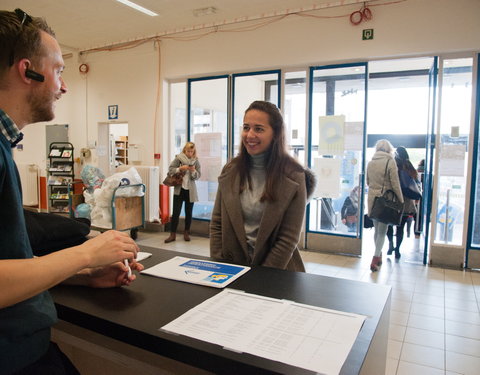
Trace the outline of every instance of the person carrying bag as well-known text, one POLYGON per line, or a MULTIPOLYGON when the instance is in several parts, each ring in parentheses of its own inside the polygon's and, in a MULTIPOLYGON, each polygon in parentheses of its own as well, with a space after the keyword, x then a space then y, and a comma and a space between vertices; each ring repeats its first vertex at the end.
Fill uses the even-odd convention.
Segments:
POLYGON ((386 222, 393 221, 394 215, 391 211, 399 204, 403 205, 404 201, 396 165, 393 158, 393 147, 389 141, 385 139, 380 139, 376 145, 376 151, 367 167, 368 203, 368 216, 373 220, 374 230, 375 252, 370 267, 372 272, 378 271, 382 263, 382 249, 385 241, 388 225, 386 222), (391 217, 389 219, 387 211, 390 212, 391 217))
MULTIPOLYGON (((372 209, 369 214, 370 218, 381 222, 385 224, 392 225, 400 225, 402 218, 404 205, 402 201, 401 203, 393 190, 384 190, 385 184, 382 187, 382 195, 375 197, 372 209)), ((384 183, 386 179, 388 167, 390 160, 388 160, 385 168, 384 179, 384 183)))
POLYGON ((402 243, 404 234, 404 229, 409 218, 415 215, 417 211, 416 202, 422 197, 421 193, 420 182, 418 178, 418 173, 410 161, 408 153, 405 147, 400 146, 396 149, 395 156, 395 161, 398 169, 398 173, 402 192, 404 199, 404 210, 400 222, 397 226, 395 235, 396 239, 396 244, 388 250, 387 255, 391 255, 395 251, 395 258, 398 259, 401 257, 400 251, 400 247, 402 243))

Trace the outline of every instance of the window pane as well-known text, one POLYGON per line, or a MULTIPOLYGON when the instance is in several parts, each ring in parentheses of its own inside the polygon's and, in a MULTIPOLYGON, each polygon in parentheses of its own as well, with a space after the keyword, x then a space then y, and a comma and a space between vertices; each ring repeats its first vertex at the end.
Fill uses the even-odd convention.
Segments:
POLYGON ((360 184, 360 175, 363 163, 363 148, 365 112, 365 65, 327 69, 312 70, 313 88, 312 86, 311 151, 310 162, 319 180, 319 186, 310 206, 308 231, 327 231, 351 236, 355 236, 359 233, 358 222, 358 216, 360 212, 361 191, 357 188, 360 184), (346 211, 345 205, 350 205, 351 201, 356 211, 346 211))
POLYGON ((186 143, 187 137, 186 101, 186 82, 170 83, 170 124, 173 124, 174 136, 174 140, 173 149, 170 150, 171 154, 169 159, 173 159, 174 156, 181 152, 184 144, 186 143))
POLYGON ((305 161, 305 150, 306 138, 305 134, 306 114, 306 71, 300 71, 298 72, 289 72, 285 74, 285 104, 283 110, 286 127, 286 136, 290 154, 297 159, 300 164, 304 165, 305 161))
POLYGON ((463 216, 465 204, 466 175, 468 158, 467 152, 470 127, 471 100, 472 90, 472 58, 443 60, 443 67, 440 110, 440 144, 438 150, 439 154, 437 204, 437 213, 435 235, 435 242, 457 245, 461 245, 463 236, 463 216))
POLYGON ((217 179, 223 166, 227 160, 227 142, 228 81, 227 77, 216 78, 190 81, 190 128, 191 140, 196 143, 197 154, 201 167, 201 177, 196 183, 199 201, 194 204, 193 217, 210 220, 218 185, 217 179))
POLYGON ((280 76, 280 72, 274 72, 276 73, 259 74, 253 73, 246 75, 233 76, 234 84, 234 106, 233 134, 234 146, 234 157, 237 153, 240 142, 240 131, 243 124, 243 120, 244 112, 253 101, 258 100, 265 100, 279 106, 278 99, 278 87, 280 76))

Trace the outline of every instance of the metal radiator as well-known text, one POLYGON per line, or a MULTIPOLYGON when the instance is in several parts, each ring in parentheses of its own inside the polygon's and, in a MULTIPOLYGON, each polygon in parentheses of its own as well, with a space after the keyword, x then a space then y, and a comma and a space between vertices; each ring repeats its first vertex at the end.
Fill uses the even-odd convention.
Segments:
POLYGON ((24 206, 39 206, 39 167, 35 164, 19 163, 17 166, 19 172, 22 188, 22 197, 24 206))

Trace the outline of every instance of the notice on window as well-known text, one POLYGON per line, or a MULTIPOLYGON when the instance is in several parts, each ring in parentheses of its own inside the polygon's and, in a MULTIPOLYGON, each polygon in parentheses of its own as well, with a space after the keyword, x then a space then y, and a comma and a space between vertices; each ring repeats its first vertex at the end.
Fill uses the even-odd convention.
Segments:
POLYGON ((161 328, 166 331, 191 337, 211 343, 220 345, 227 349, 250 354, 324 374, 338 374, 350 351, 366 318, 365 316, 338 311, 250 294, 230 289, 227 289, 207 300, 161 328))
POLYGON ((344 133, 344 146, 345 150, 356 151, 363 151, 363 130, 364 126, 363 122, 345 122, 344 133))
POLYGON ((465 174, 465 154, 466 152, 465 145, 460 145, 454 144, 452 145, 442 145, 441 150, 439 165, 439 174, 442 176, 456 176, 463 177, 465 174))
POLYGON ((317 197, 337 199, 340 195, 340 181, 341 159, 325 158, 315 158, 314 161, 313 170, 317 178, 317 184, 314 196, 317 197))
POLYGON ((345 118, 344 114, 339 116, 323 116, 319 117, 319 144, 318 151, 320 155, 343 155, 344 151, 344 130, 345 118))

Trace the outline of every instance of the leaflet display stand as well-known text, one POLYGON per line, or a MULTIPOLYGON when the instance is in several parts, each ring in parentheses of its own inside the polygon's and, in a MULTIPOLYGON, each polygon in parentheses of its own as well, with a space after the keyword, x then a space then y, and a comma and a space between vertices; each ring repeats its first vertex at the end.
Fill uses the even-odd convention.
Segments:
POLYGON ((74 148, 72 144, 68 142, 52 142, 49 147, 49 153, 48 157, 49 163, 47 168, 48 174, 49 212, 56 212, 69 213, 69 206, 68 185, 74 182, 74 148))

